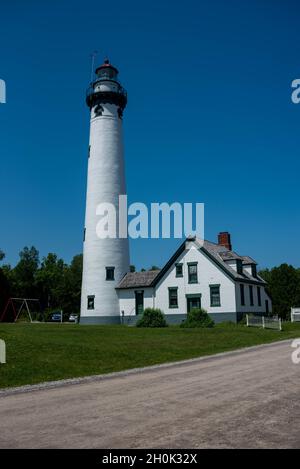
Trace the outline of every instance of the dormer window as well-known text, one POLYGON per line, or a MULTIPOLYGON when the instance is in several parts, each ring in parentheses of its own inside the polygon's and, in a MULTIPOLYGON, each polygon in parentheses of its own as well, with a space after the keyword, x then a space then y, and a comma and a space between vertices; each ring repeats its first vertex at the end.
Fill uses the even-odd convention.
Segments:
POLYGON ((237 273, 239 274, 243 274, 243 267, 242 260, 238 259, 236 261, 237 273))
POLYGON ((243 264, 244 272, 255 278, 257 277, 257 269, 256 264, 253 263, 243 264))

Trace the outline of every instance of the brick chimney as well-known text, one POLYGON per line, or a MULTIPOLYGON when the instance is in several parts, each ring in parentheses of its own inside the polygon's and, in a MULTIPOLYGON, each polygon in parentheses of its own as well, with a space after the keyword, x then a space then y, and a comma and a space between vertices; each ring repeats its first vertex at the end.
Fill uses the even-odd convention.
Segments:
POLYGON ((218 244, 223 246, 227 248, 228 250, 232 250, 231 239, 230 233, 228 232, 220 232, 218 235, 218 244))

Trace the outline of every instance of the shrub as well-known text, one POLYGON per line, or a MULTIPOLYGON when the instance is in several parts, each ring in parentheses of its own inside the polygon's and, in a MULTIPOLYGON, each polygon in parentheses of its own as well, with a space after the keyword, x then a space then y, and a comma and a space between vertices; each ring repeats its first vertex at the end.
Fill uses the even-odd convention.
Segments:
POLYGON ((189 328, 194 328, 199 327, 206 328, 210 328, 214 326, 214 321, 211 319, 206 310, 205 310, 201 308, 199 309, 193 309, 188 313, 187 318, 184 322, 181 323, 180 327, 189 328))
POLYGON ((164 313, 159 309, 150 308, 146 308, 142 316, 138 321, 136 324, 137 327, 167 327, 168 324, 167 324, 164 313))

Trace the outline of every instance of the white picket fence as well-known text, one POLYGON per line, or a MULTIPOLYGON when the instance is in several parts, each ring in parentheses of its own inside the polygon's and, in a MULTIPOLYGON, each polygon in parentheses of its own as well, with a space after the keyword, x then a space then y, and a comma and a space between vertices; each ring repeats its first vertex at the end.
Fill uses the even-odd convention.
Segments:
POLYGON ((291 322, 300 322, 300 308, 291 308, 291 322))
POLYGON ((277 330, 281 331, 282 329, 282 324, 281 319, 275 316, 271 317, 262 316, 256 315, 250 315, 246 314, 247 327, 260 327, 264 328, 277 330))

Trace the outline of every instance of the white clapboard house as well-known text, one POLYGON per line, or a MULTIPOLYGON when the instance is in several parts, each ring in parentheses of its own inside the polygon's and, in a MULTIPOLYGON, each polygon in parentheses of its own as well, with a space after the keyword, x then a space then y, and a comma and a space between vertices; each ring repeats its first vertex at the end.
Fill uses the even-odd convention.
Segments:
POLYGON ((262 314, 273 311, 271 300, 266 291, 266 283, 257 273, 257 264, 251 257, 238 255, 232 248, 229 233, 223 232, 218 235, 218 243, 200 240, 194 237, 187 238, 161 270, 127 273, 119 283, 116 289, 119 300, 121 322, 128 324, 134 324, 145 308, 150 307, 160 308, 165 314, 169 323, 180 323, 191 309, 201 307, 208 312, 215 322, 230 321, 236 322, 246 313, 262 314))

